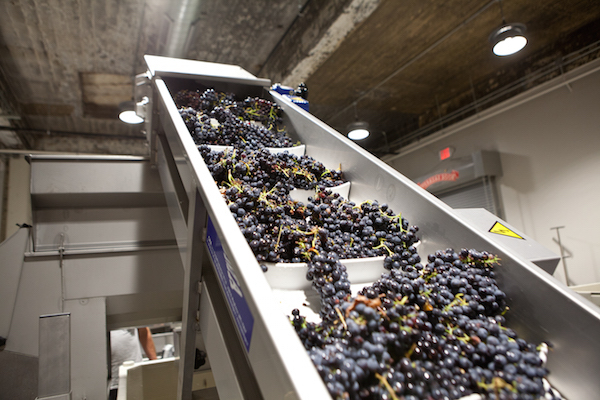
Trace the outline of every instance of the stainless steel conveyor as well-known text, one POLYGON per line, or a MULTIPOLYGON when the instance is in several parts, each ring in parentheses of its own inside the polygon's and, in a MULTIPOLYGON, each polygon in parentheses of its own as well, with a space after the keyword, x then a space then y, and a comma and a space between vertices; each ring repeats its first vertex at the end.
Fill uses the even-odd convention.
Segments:
POLYGON ((137 111, 145 114, 153 161, 157 163, 184 269, 183 325, 178 390, 179 398, 190 399, 194 352, 198 330, 203 339, 219 393, 220 398, 315 399, 328 398, 327 391, 285 315, 278 306, 280 299, 259 266, 216 186, 176 108, 172 97, 178 90, 211 88, 235 93, 239 96, 260 96, 277 102, 284 111, 286 127, 292 137, 305 144, 307 154, 329 166, 342 166, 345 177, 352 183, 349 199, 357 202, 373 198, 386 203, 420 228, 421 242, 418 252, 423 256, 438 249, 467 247, 490 251, 502 258, 502 266, 497 271, 497 279, 507 294, 510 308, 506 321, 525 339, 535 342, 549 342, 554 346, 548 361, 551 384, 569 399, 590 399, 600 397, 600 381, 596 378, 600 367, 600 311, 596 306, 569 289, 550 275, 558 261, 525 236, 519 239, 494 235, 480 225, 483 220, 499 221, 493 216, 452 209, 396 171, 285 98, 270 90, 270 81, 258 78, 235 66, 150 56, 145 56, 149 72, 138 80, 136 101, 150 100, 137 111))

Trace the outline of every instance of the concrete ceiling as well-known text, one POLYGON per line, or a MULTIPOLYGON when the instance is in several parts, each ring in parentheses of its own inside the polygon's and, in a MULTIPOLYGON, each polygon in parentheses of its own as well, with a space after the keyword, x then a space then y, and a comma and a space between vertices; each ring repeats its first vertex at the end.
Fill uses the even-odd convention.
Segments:
POLYGON ((106 154, 147 154, 146 138, 138 126, 126 125, 117 119, 118 103, 132 99, 134 75, 144 72, 143 54, 154 54, 239 65, 256 76, 296 87, 301 81, 308 85, 311 113, 344 134, 348 124, 357 119, 369 122, 374 135, 358 143, 379 156, 393 153, 417 139, 600 56, 600 3, 596 0, 502 0, 342 0, 319 1, 313 0, 115 0, 97 1, 9 0, 0 2, 0 148, 106 154), (502 23, 502 15, 506 21, 527 24, 529 45, 515 56, 500 58, 490 53, 489 34, 502 23))

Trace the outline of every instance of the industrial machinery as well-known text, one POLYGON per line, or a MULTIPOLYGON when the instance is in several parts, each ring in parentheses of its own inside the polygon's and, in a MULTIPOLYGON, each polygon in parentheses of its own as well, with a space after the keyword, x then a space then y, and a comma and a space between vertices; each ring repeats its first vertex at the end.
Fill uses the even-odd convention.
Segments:
MULTIPOLYGON (((150 164, 147 158, 136 157, 70 156, 30 156, 33 226, 21 228, 0 246, 2 275, 1 286, 1 336, 7 339, 4 352, 14 354, 11 367, 17 371, 21 360, 36 356, 39 360, 38 397, 44 398, 72 393, 72 398, 106 398, 108 373, 108 331, 123 327, 152 325, 181 320, 181 302, 183 274, 158 173, 150 164)), ((21 371, 24 377, 36 376, 36 371, 21 371)))
MULTIPOLYGON (((66 332, 70 323, 70 337, 60 349, 49 349, 62 361, 70 343, 70 384, 40 393, 40 398, 66 394, 67 398, 92 398, 106 388, 106 331, 112 328, 181 320, 177 366, 168 376, 177 376, 175 398, 192 399, 199 386, 193 382, 198 373, 194 365, 196 348, 207 352, 210 371, 220 399, 324 399, 330 396, 288 319, 288 313, 312 295, 305 280, 294 278, 294 270, 273 270, 263 273, 205 164, 172 99, 179 90, 212 88, 240 96, 257 96, 274 101, 282 108, 288 134, 305 145, 306 154, 334 168, 340 165, 350 184, 349 199, 356 202, 375 199, 388 203, 420 228, 419 254, 425 255, 438 249, 469 247, 496 253, 503 262, 496 275, 508 297, 507 323, 528 341, 552 343, 553 349, 548 359, 549 381, 568 399, 597 398, 600 388, 596 373, 600 368, 600 309, 550 276, 559 258, 485 210, 454 210, 277 92, 269 90, 272 82, 252 76, 237 66, 146 56, 148 72, 138 77, 136 88, 137 113, 144 117, 151 158, 96 158, 32 157, 32 198, 34 209, 34 227, 22 230, 11 241, 20 247, 9 252, 4 244, 0 251, 11 256, 9 266, 3 260, 2 273, 10 278, 2 281, 2 336, 7 338, 6 350, 40 356, 40 379, 48 377, 42 361, 42 333, 50 331, 37 318, 55 316, 62 319, 53 324, 66 332), (68 169, 89 178, 86 186, 59 181, 68 169), (497 224, 514 235, 498 234, 497 224)), ((384 272, 375 265, 350 278, 354 284, 368 283, 384 272)))

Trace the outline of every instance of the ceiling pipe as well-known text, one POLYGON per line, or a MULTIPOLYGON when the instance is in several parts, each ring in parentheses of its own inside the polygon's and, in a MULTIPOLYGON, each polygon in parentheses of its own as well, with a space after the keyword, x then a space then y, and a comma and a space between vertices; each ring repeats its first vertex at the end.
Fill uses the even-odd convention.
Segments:
POLYGON ((68 135, 81 136, 117 139, 147 140, 146 135, 125 135, 121 134, 99 133, 82 132, 57 130, 43 129, 30 128, 7 126, 0 126, 0 131, 6 131, 23 132, 28 133, 34 135, 40 135, 47 136, 52 134, 61 135, 68 135))
POLYGON ((54 155, 64 155, 87 156, 98 156, 98 153, 86 153, 51 151, 38 150, 16 149, 0 149, 0 155, 54 155))
POLYGON ((168 15, 172 21, 170 26, 169 35, 165 47, 165 55, 169 57, 184 58, 190 40, 195 30, 195 25, 200 8, 201 0, 180 0, 179 7, 175 8, 175 15, 168 15))

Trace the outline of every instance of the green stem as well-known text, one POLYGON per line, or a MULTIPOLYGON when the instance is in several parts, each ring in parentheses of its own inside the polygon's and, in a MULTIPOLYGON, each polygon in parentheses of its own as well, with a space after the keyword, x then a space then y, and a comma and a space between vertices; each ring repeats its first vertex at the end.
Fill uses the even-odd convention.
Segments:
POLYGON ((375 373, 375 377, 379 380, 381 384, 383 384, 386 389, 389 393, 392 399, 395 400, 399 400, 395 392, 388 382, 386 378, 378 373, 375 373))

